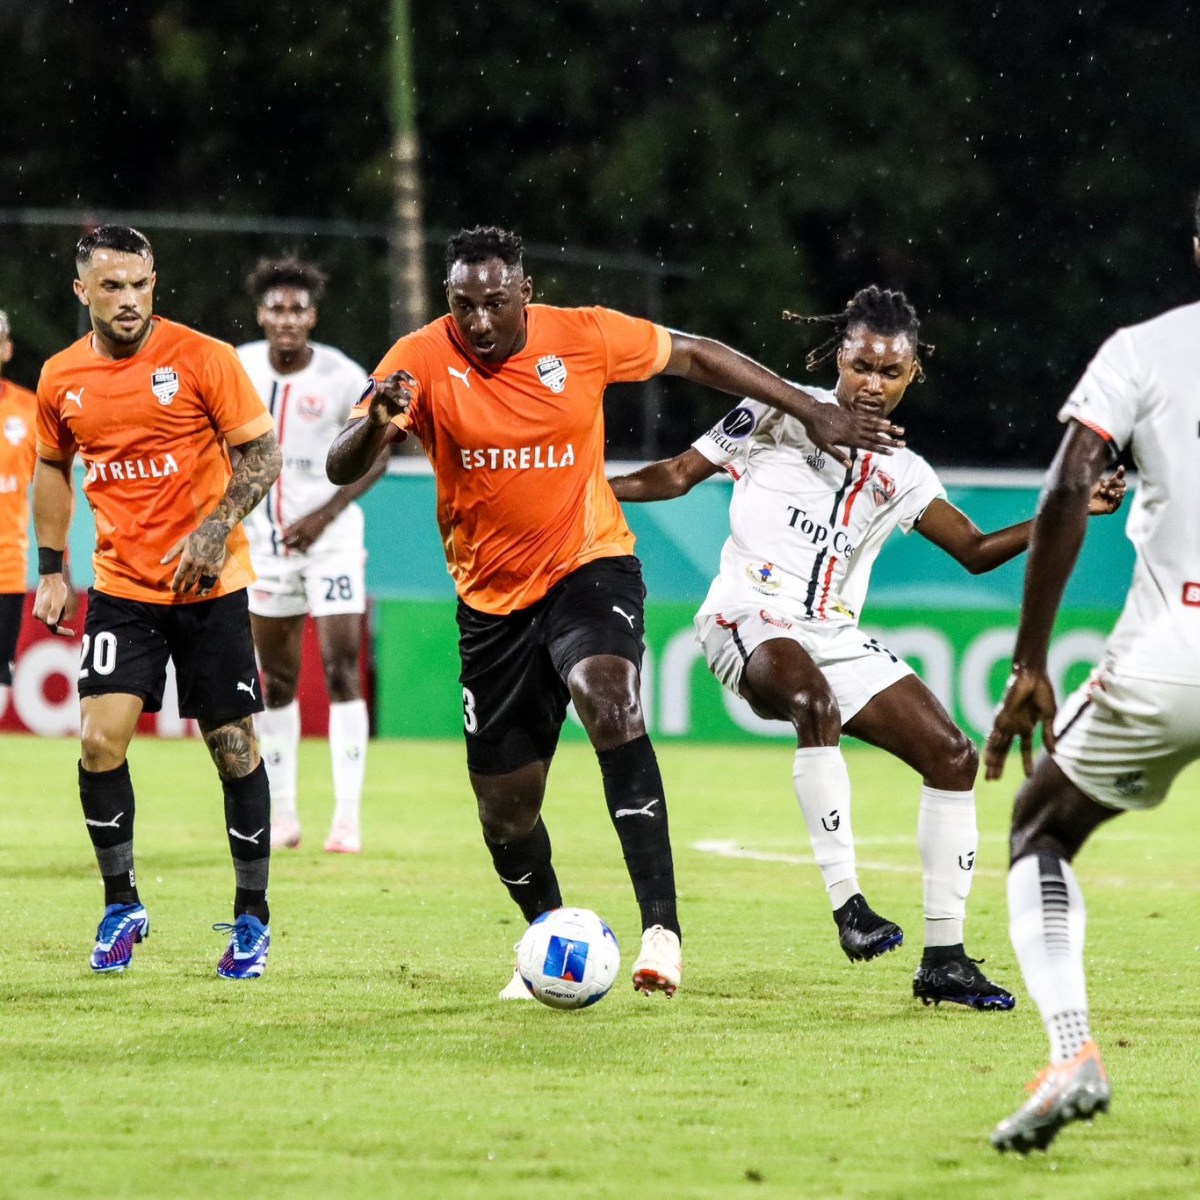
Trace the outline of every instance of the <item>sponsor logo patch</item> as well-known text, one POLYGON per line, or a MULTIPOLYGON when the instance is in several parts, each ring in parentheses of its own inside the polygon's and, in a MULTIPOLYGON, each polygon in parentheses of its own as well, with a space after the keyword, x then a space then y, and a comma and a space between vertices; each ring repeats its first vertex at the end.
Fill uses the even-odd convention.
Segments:
POLYGON ((765 563, 757 566, 747 566, 745 570, 753 588, 758 591, 765 594, 773 594, 781 588, 782 583, 774 577, 775 563, 765 563))
POLYGON ((760 619, 765 624, 785 629, 790 629, 793 627, 792 623, 781 618, 775 616, 764 609, 760 611, 760 619))
POLYGON ((1182 597, 1182 603, 1186 606, 1196 606, 1200 607, 1200 582, 1186 582, 1183 584, 1182 597))
POLYGON ((889 475, 881 471, 876 471, 872 478, 872 494, 877 506, 881 506, 892 500, 896 494, 896 483, 889 475))
POLYGON ((309 420, 316 420, 323 414, 324 408, 323 402, 319 397, 311 396, 303 396, 298 400, 297 410, 301 416, 309 420))
POLYGON ((7 418, 4 423, 4 436, 11 445, 16 446, 24 440, 27 434, 27 426, 21 417, 13 415, 7 418))
POLYGON ((752 433, 756 425, 756 415, 749 409, 742 406, 728 412, 723 419, 720 427, 723 433, 731 439, 740 440, 744 439, 752 433))

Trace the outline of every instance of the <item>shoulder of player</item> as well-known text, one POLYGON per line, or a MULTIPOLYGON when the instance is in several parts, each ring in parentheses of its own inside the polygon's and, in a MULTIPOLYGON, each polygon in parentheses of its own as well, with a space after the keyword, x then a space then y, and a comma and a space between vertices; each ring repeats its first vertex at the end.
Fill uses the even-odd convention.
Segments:
POLYGON ((404 369, 420 379, 423 372, 431 379, 436 377, 438 365, 450 361, 457 364, 464 353, 455 340, 451 331, 452 318, 448 313, 400 337, 388 349, 371 375, 380 379, 391 370, 404 369))
POLYGON ((39 389, 58 383, 70 372, 77 372, 81 367, 93 365, 96 360, 90 348, 91 334, 89 332, 45 360, 40 373, 39 389))
POLYGON ((321 342, 309 341, 313 352, 313 358, 309 366, 322 373, 343 372, 365 375, 366 371, 363 367, 343 351, 336 347, 321 342))
POLYGON ((235 350, 239 358, 246 362, 259 362, 266 358, 268 351, 268 345, 264 338, 236 345, 235 350))

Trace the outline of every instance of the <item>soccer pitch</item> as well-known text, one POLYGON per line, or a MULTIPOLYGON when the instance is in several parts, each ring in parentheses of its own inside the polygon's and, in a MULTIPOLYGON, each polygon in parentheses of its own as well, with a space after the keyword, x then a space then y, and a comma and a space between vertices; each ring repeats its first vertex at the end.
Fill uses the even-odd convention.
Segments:
POLYGON ((0 738, 5 819, 0 834, 0 897, 10 928, 4 958, 0 1076, 0 1197, 137 1197, 629 1197, 1192 1197, 1200 1194, 1197 1022, 1200 772, 1188 772, 1165 808, 1102 828, 1077 864, 1089 908, 1088 951, 1093 1022, 1115 1088, 1111 1114, 1065 1130, 1047 1155, 1000 1158, 986 1141, 990 1127, 1024 1100, 1023 1086, 1045 1062, 1045 1037, 1007 944, 1004 834, 1020 761, 1002 785, 979 784, 981 840, 966 947, 1019 997, 1013 1014, 922 1007, 910 994, 921 941, 916 777, 875 750, 849 750, 862 883, 871 902, 908 932, 899 952, 853 967, 843 957, 791 791, 789 748, 661 745, 684 926, 684 984, 675 1000, 635 995, 627 981, 639 934, 635 907, 590 751, 564 744, 552 770, 545 814, 567 903, 594 908, 613 926, 624 951, 619 983, 601 1004, 578 1013, 498 1000, 522 926, 481 845, 460 742, 376 742, 370 752, 361 857, 335 857, 320 851, 331 807, 325 743, 305 742, 301 759, 302 849, 276 855, 271 886, 273 947, 263 980, 238 984, 215 976, 232 889, 219 788, 202 744, 135 739, 130 762, 138 797, 139 884, 153 927, 124 976, 94 977, 85 965, 102 899, 76 796, 75 741, 0 738))

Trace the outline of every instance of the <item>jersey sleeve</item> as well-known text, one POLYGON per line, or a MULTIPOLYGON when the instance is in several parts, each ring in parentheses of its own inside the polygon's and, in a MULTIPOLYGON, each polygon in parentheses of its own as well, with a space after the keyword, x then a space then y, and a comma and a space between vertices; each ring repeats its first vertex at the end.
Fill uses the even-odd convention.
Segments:
POLYGON ((692 447, 710 462, 737 478, 741 475, 756 433, 761 431, 775 410, 759 401, 745 398, 716 424, 692 443, 692 447))
POLYGON ((898 526, 906 536, 911 533, 931 503, 937 499, 948 499, 946 491, 935 471, 923 458, 913 455, 912 474, 898 501, 898 526))
POLYGON ((217 430, 232 447, 242 445, 272 430, 274 421, 232 346, 217 342, 204 362, 201 377, 203 399, 217 430))
POLYGON ((1132 337, 1127 330, 1120 330, 1103 344, 1058 413, 1058 419, 1065 423, 1073 419, 1088 427, 1105 439, 1116 453, 1127 445, 1132 435, 1144 389, 1132 337))
POLYGON ((671 334, 663 327, 647 320, 597 306, 592 310, 605 345, 607 376, 609 382, 639 382, 660 373, 666 365, 671 353, 671 334))
POLYGON ((37 455, 49 461, 62 462, 72 457, 76 448, 74 439, 62 417, 59 388, 52 374, 43 369, 37 388, 36 437, 37 455))

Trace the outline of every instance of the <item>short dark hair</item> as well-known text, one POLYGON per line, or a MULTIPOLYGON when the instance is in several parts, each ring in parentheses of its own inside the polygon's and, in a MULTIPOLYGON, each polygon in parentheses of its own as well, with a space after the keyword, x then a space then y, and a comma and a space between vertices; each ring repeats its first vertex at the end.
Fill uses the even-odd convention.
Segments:
POLYGON ((522 240, 518 235, 494 226, 478 226, 471 229, 463 229, 448 240, 445 255, 445 267, 448 274, 455 262, 461 262, 469 264, 483 262, 497 257, 508 267, 522 267, 524 249, 522 240))
POLYGON ((840 312, 810 316, 784 311, 784 319, 807 324, 826 324, 834 327, 835 334, 806 355, 806 368, 811 371, 836 353, 842 344, 849 329, 860 325, 875 333, 887 336, 907 335, 917 353, 933 354, 934 346, 919 340, 919 316, 902 291, 881 288, 873 284, 858 291, 840 312))
POLYGON ((80 238, 76 244, 75 259, 77 270, 87 265, 96 250, 105 249, 126 253, 133 253, 152 260, 154 256, 151 244, 146 236, 133 227, 113 224, 104 224, 97 227, 80 238))
POLYGON ((250 296, 256 300, 261 300, 267 292, 276 287, 297 287, 308 291, 312 302, 317 302, 323 295, 328 279, 327 274, 314 264, 303 261, 293 254, 276 259, 261 258, 246 278, 245 285, 250 296))

